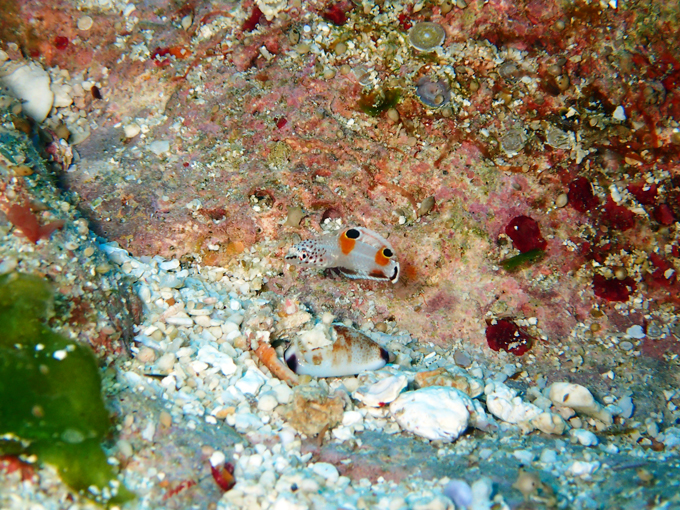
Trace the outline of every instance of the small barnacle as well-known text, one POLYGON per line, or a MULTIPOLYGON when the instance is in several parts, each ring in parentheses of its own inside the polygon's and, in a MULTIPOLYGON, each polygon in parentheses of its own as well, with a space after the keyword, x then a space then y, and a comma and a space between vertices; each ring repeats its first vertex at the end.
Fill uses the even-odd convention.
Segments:
POLYGON ((445 40, 446 34, 445 30, 440 24, 429 22, 421 22, 416 24, 409 30, 408 37, 411 46, 420 51, 427 52, 432 51, 441 46, 445 40))
POLYGON ((527 140, 527 135, 522 127, 516 125, 513 126, 501 137, 500 142, 502 150, 509 156, 515 156, 522 150, 527 140))
POLYGON ((557 149, 561 149, 568 150, 572 148, 574 141, 571 134, 560 129, 550 124, 545 130, 546 142, 549 145, 557 149))
POLYGON ((647 337, 654 339, 661 338, 664 334, 664 330, 662 326, 658 322, 654 321, 650 321, 647 326, 646 333, 647 337))
POLYGON ((444 80, 432 81, 431 77, 422 76, 416 85, 416 94, 422 103, 430 107, 439 108, 449 104, 451 98, 449 84, 444 80))

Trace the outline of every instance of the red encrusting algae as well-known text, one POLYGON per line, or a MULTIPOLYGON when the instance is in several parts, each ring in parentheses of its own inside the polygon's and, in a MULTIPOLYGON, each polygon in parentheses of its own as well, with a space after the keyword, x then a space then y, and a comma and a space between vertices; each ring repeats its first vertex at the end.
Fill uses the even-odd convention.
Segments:
POLYGON ((628 301, 630 294, 636 290, 636 285, 634 281, 631 277, 627 277, 621 280, 617 279, 608 279, 602 275, 596 274, 593 279, 593 289, 595 295, 608 301, 620 302, 624 302, 628 301))
POLYGON ((548 242, 542 237, 538 223, 533 219, 527 216, 517 216, 505 227, 505 232, 512 240, 514 245, 520 252, 525 253, 534 250, 545 250, 548 242))
POLYGON ((6 211, 7 217, 12 224, 20 230, 25 237, 35 244, 41 239, 47 239, 55 230, 60 229, 64 226, 64 220, 59 220, 53 221, 45 225, 40 225, 38 219, 32 211, 29 205, 12 204, 6 211))
POLYGON ((529 351, 534 340, 523 330, 512 321, 505 319, 498 319, 494 325, 489 321, 487 321, 486 337, 487 343, 491 349, 495 351, 503 350, 518 356, 522 355, 529 351))

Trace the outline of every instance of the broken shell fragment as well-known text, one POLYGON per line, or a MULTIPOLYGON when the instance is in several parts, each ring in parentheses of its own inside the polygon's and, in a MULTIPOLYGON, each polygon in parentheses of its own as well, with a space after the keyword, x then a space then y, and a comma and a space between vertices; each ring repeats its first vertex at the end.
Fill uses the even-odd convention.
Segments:
POLYGON ((458 389, 433 386, 413 391, 409 391, 401 394, 390 406, 390 412, 402 428, 408 431, 431 440, 439 440, 454 441, 466 430, 469 424, 475 427, 483 429, 488 427, 488 422, 484 411, 480 404, 458 389))
POLYGON ((338 377, 354 375, 366 370, 376 370, 385 366, 389 359, 389 352, 362 333, 358 331, 340 324, 334 324, 328 325, 321 322, 310 330, 302 331, 293 341, 291 345, 284 353, 284 358, 291 370, 300 375, 308 375, 316 377, 338 377))
POLYGON ((402 375, 396 375, 387 377, 373 384, 366 386, 362 386, 352 393, 353 397, 370 407, 381 407, 386 404, 390 403, 396 399, 404 388, 408 385, 408 380, 406 376, 402 375))
POLYGON ((420 51, 428 52, 433 50, 442 45, 445 39, 446 35, 445 29, 440 24, 429 22, 421 22, 415 24, 409 31, 408 36, 409 42, 412 47, 420 51))
POLYGON ((611 413, 595 400, 593 396, 589 390, 583 386, 577 384, 565 382, 555 382, 550 386, 549 393, 549 398, 555 405, 568 407, 579 413, 587 415, 600 420, 608 426, 612 426, 613 420, 611 413))

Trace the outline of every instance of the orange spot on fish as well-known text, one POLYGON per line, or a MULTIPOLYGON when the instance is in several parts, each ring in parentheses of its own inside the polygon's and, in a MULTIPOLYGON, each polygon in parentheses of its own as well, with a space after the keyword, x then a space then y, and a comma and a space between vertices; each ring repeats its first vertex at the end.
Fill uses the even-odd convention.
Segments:
POLYGON ((375 255, 375 262, 380 266, 385 266, 389 263, 390 259, 385 255, 385 248, 378 250, 375 255))
POLYGON ((353 250, 357 241, 348 237, 346 232, 340 236, 339 241, 340 246, 341 250, 344 255, 349 255, 353 250))

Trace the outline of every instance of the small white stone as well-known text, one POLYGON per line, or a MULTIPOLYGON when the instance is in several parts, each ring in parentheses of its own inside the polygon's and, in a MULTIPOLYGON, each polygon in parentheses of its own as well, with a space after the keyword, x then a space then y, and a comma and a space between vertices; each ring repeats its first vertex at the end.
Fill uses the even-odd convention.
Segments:
POLYGON ((165 271, 168 271, 176 269, 180 267, 180 261, 176 259, 171 259, 173 260, 165 261, 159 264, 159 268, 165 271))
POLYGON ((599 469, 601 464, 597 461, 590 462, 582 461, 574 461, 569 467, 569 471, 572 475, 577 476, 587 476, 592 474, 599 469))
POLYGON ((147 147, 148 150, 159 156, 164 153, 169 152, 170 148, 170 142, 166 140, 157 140, 150 143, 147 147))
POLYGON ((626 115, 623 106, 619 105, 620 106, 617 106, 612 115, 614 119, 622 122, 626 120, 626 115))
POLYGON ((128 139, 133 138, 138 135, 141 131, 141 127, 137 124, 136 123, 132 123, 127 125, 123 127, 125 137, 128 139))
POLYGON ((285 384, 280 384, 274 387, 273 391, 277 400, 279 404, 285 404, 289 403, 292 397, 292 390, 285 384))
POLYGON ((57 350, 53 352, 53 358, 60 361, 65 359, 66 358, 68 353, 65 349, 60 349, 62 350, 57 350))
POLYGON ((529 422, 536 428, 545 433, 559 435, 563 434, 567 427, 565 420, 560 415, 550 412, 543 412, 529 422))
POLYGON ((174 366, 176 359, 175 354, 171 353, 166 353, 159 358, 156 363, 156 367, 159 371, 164 372, 169 372, 174 366))
POLYGON ((339 472, 335 466, 329 463, 321 462, 317 462, 309 466, 312 471, 326 480, 326 482, 330 484, 334 484, 338 480, 339 476, 339 472))
POLYGON ((273 391, 266 391, 268 392, 261 393, 258 398, 258 409, 265 412, 269 412, 276 408, 279 404, 276 393, 273 391))
POLYGON ((225 463, 226 459, 225 454, 220 451, 214 451, 209 460, 211 466, 216 467, 220 467, 225 463))
POLYGON ((626 396, 618 399, 617 405, 621 408, 622 412, 621 412, 620 416, 627 419, 633 415, 634 409, 634 405, 631 396, 626 396))
POLYGON ((513 451, 513 456, 521 463, 525 465, 529 465, 533 462, 535 455, 531 451, 523 449, 513 451))
POLYGON ((188 317, 177 316, 167 317, 166 322, 170 324, 177 326, 190 327, 194 325, 194 321, 192 318, 188 317))
POLYGON ((546 448, 541 452, 540 461, 541 462, 547 464, 553 464, 558 461, 557 460, 557 453, 553 450, 546 448))
POLYGON ((491 509, 491 497, 493 493, 493 483, 488 477, 483 477, 473 483, 471 487, 472 493, 472 505, 469 507, 474 510, 491 509))
POLYGON ((630 337, 631 338, 638 339, 642 339, 646 336, 643 328, 639 325, 635 325, 630 327, 626 330, 626 335, 630 337))
POLYGON ((593 433, 587 430, 583 429, 573 429, 569 431, 569 435, 578 441, 581 445, 589 447, 592 446, 596 446, 599 442, 597 436, 593 433))
POLYGON ((235 383, 235 387, 244 394, 248 394, 255 395, 266 380, 259 370, 249 368, 244 376, 235 383))
POLYGON ((363 422, 363 418, 362 414, 358 411, 344 411, 343 416, 342 424, 345 426, 350 426, 362 423, 363 422))

